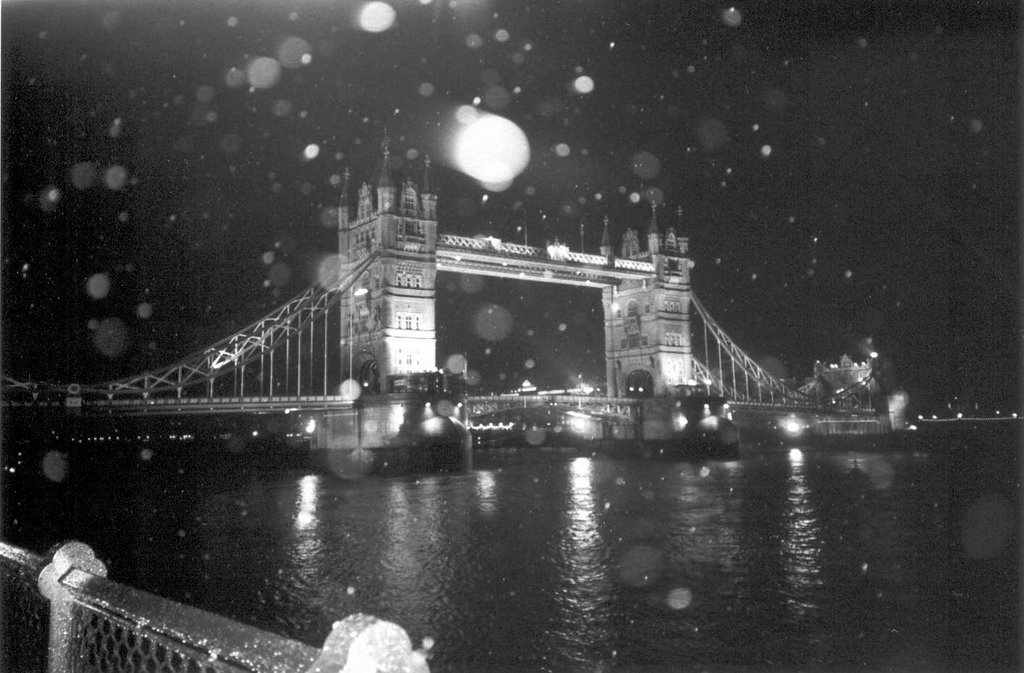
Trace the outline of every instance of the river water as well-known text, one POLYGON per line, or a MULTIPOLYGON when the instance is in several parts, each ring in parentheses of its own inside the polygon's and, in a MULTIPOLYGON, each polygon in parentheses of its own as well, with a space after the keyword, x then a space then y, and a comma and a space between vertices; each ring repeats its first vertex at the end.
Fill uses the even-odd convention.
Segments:
POLYGON ((885 442, 825 450, 805 445, 747 448, 739 461, 696 463, 617 459, 533 448, 477 454, 471 473, 348 481, 297 466, 257 467, 207 460, 170 442, 89 451, 71 448, 69 462, 8 444, 5 454, 5 538, 41 552, 58 540, 74 537, 94 546, 113 579, 319 646, 335 620, 354 612, 370 613, 402 624, 416 643, 433 640, 430 663, 433 671, 892 670, 1017 670, 1017 429, 1004 426, 964 432, 924 432, 895 450, 885 442))

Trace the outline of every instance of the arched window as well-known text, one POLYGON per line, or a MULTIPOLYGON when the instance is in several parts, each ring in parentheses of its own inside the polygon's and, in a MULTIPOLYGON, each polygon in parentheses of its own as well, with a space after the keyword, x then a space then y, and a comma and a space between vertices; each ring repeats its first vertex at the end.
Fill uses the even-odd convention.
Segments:
POLYGON ((633 317, 639 315, 639 305, 637 301, 632 300, 627 303, 627 317, 633 317))

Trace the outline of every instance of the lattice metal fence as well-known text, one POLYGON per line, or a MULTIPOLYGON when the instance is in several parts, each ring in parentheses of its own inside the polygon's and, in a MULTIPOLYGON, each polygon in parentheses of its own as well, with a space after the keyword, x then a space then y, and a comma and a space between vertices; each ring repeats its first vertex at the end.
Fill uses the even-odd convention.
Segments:
POLYGON ((0 626, 0 671, 12 673, 222 673, 252 672, 285 673, 334 673, 345 670, 392 670, 407 673, 429 673, 426 651, 415 649, 402 627, 361 613, 337 621, 320 649, 110 581, 105 577, 106 569, 87 545, 73 542, 60 546, 48 560, 0 541, 0 588, 3 598, 0 626))
POLYGON ((49 604, 38 591, 37 580, 40 571, 46 564, 45 559, 26 551, 0 544, 0 670, 12 673, 40 673, 47 670, 47 641, 49 629, 49 604))

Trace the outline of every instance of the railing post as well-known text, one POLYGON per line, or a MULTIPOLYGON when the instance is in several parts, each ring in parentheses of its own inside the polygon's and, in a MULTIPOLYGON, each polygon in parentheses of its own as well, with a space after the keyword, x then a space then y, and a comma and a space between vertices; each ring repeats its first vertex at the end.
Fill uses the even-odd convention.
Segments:
POLYGON ((69 542, 61 546, 54 554, 50 562, 40 573, 38 583, 41 595, 50 601, 50 623, 48 669, 48 673, 65 673, 72 670, 73 644, 72 640, 74 627, 72 620, 73 598, 71 594, 60 582, 71 570, 80 570, 102 577, 106 577, 107 570, 104 564, 98 560, 90 547, 81 542, 69 542))
POLYGON ((357 613, 333 624, 332 632, 327 636, 319 656, 305 673, 339 673, 343 670, 348 671, 378 671, 384 673, 430 673, 424 650, 413 650, 411 640, 405 631, 399 625, 365 614, 357 613))

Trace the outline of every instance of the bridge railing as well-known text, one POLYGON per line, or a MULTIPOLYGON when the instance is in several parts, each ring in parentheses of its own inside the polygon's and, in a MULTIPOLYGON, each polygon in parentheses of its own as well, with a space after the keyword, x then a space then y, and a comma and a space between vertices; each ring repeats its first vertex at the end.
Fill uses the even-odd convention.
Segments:
POLYGON ((578 264, 596 266, 610 266, 616 269, 654 273, 653 262, 640 260, 611 258, 601 255, 572 251, 562 244, 548 249, 509 242, 493 237, 471 237, 448 234, 440 234, 438 238, 438 246, 496 254, 540 259, 551 259, 578 264))
POLYGON ((0 584, 4 606, 0 623, 0 670, 57 673, 87 671, 119 672, 158 671, 165 673, 230 673, 247 671, 324 673, 340 671, 354 658, 378 671, 377 665, 398 664, 394 670, 429 673, 424 651, 413 651, 408 637, 399 626, 360 613, 335 623, 322 648, 317 648, 204 611, 177 603, 106 579, 106 569, 88 546, 77 542, 66 543, 47 559, 0 541, 0 584))

